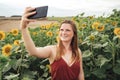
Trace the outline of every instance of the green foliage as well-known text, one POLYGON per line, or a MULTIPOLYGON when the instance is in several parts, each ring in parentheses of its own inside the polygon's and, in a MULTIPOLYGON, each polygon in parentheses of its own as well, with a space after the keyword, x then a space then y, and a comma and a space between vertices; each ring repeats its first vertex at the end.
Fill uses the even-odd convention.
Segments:
MULTIPOLYGON (((120 23, 120 18, 118 18, 119 16, 119 11, 115 10, 113 10, 114 13, 110 16, 105 18, 101 16, 102 17, 95 18, 94 16, 90 16, 86 18, 83 17, 83 15, 76 16, 74 19, 74 20, 78 26, 78 30, 80 42, 79 46, 81 50, 83 53, 83 61, 84 69, 86 80, 119 80, 120 72, 119 68, 120 66, 119 59, 120 61, 120 56, 119 52, 120 48, 120 38, 114 34, 114 29, 116 28, 120 28, 119 21, 120 23), (104 29, 102 30, 97 29, 97 27, 96 26, 93 30, 93 25, 95 22, 99 22, 100 24, 104 25, 104 29), (87 24, 85 26, 81 25, 83 24, 87 24), (90 18, 91 17, 93 18, 90 18)), ((98 23, 97 24, 98 26, 98 23)))
MULTIPOLYGON (((119 35, 115 35, 114 33, 114 29, 116 28, 120 28, 120 12, 115 9, 114 9, 112 14, 108 17, 105 17, 101 16, 97 18, 94 16, 83 17, 85 13, 82 13, 72 18, 61 18, 57 21, 61 22, 61 20, 66 19, 71 19, 77 24, 78 32, 78 40, 79 46, 82 52, 83 62, 84 71, 86 80, 119 80, 120 76, 120 51, 119 53, 120 47, 120 40, 119 35), (94 22, 97 26, 96 28, 95 24, 93 27, 94 22)), ((11 33, 7 32, 5 33, 6 35, 4 40, 0 40, 0 80, 49 80, 51 79, 49 71, 50 67, 48 60, 49 59, 40 59, 29 55, 24 45, 22 38, 20 30, 17 36, 16 34, 16 36, 11 33), (10 51, 10 55, 6 56, 7 55, 3 55, 3 47, 7 44, 9 44, 13 47, 10 51), (19 40, 19 44, 18 45, 14 44, 15 40, 19 40)), ((29 28, 29 31, 34 42, 37 47, 43 47, 47 45, 55 44, 57 43, 56 36, 57 38, 58 26, 59 25, 52 23, 51 24, 38 26, 37 28, 29 28)))

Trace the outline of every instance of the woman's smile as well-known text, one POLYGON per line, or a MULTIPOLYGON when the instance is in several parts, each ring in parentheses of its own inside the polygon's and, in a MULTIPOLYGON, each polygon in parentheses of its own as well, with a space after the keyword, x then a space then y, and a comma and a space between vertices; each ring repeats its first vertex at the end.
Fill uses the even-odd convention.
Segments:
POLYGON ((61 25, 60 31, 59 35, 61 40, 64 41, 71 41, 73 37, 74 34, 72 28, 70 24, 65 24, 65 23, 61 25))

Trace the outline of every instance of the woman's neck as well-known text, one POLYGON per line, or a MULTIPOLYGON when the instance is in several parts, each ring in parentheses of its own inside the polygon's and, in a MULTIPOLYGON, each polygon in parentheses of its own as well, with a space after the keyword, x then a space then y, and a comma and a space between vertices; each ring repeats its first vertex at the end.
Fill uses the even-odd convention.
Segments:
POLYGON ((71 50, 70 42, 62 42, 65 49, 64 50, 66 51, 71 50))

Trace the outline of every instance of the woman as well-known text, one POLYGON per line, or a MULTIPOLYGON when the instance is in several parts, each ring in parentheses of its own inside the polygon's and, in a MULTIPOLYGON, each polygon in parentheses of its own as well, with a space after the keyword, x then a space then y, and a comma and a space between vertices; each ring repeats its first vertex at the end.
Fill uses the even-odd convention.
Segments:
POLYGON ((34 12, 30 12, 36 8, 27 7, 22 17, 20 26, 24 42, 27 49, 30 55, 35 56, 41 58, 48 58, 51 66, 51 74, 52 80, 84 80, 84 76, 82 64, 82 57, 80 49, 78 48, 77 37, 77 31, 76 26, 72 21, 68 20, 67 20, 63 22, 62 23, 60 27, 59 37, 60 39, 58 44, 57 45, 53 45, 42 47, 35 47, 35 45, 31 38, 27 28, 27 26, 30 22, 34 22, 35 20, 31 19, 33 20, 28 19, 27 17, 36 13, 34 10, 34 12))

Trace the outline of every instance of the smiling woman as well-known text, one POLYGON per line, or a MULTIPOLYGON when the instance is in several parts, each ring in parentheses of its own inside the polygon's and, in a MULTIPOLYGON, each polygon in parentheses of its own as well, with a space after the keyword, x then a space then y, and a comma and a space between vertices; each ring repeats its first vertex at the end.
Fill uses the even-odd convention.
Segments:
MULTIPOLYGON (((31 11, 35 9, 36 8, 28 7, 25 9, 25 13, 22 15, 20 27, 24 43, 25 43, 25 46, 31 56, 35 56, 39 58, 47 58, 49 61, 51 69, 51 74, 52 80, 84 80, 84 75, 82 63, 82 55, 81 51, 78 46, 78 40, 77 29, 76 25, 73 21, 69 20, 64 20, 61 24, 59 30, 59 34, 58 43, 55 45, 47 45, 43 47, 39 47, 35 46, 34 42, 33 41, 29 32, 28 31, 28 23, 32 22, 36 22, 32 19, 28 19, 27 17, 31 15, 35 14, 35 10, 34 12, 29 12, 31 11)), ((47 35, 51 37, 52 36, 52 32, 48 32, 47 35)), ((41 36, 40 38, 42 38, 41 36)))

